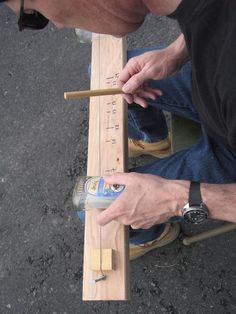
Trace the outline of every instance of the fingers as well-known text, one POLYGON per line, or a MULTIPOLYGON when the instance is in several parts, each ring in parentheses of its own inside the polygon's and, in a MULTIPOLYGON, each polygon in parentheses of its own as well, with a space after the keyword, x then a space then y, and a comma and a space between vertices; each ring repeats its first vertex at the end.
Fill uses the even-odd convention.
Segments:
POLYGON ((145 174, 136 173, 136 172, 125 173, 119 172, 117 172, 110 175, 104 176, 103 177, 106 183, 113 184, 126 185, 124 186, 132 185, 136 185, 137 180, 139 180, 139 178, 145 176, 145 174))
POLYGON ((129 94, 122 94, 123 97, 125 101, 129 104, 130 104, 134 103, 134 99, 133 95, 129 94))
MULTIPOLYGON (((156 220, 155 218, 157 214, 155 210, 150 216, 145 212, 143 212, 144 208, 148 211, 150 206, 148 204, 150 197, 146 192, 143 182, 145 182, 146 178, 148 175, 136 173, 116 173, 109 176, 104 176, 105 183, 112 184, 122 185, 126 187, 123 192, 111 203, 109 207, 101 212, 97 216, 97 221, 101 226, 105 225, 113 220, 125 225, 131 225, 133 229, 140 229, 138 228, 146 229, 150 228, 154 224, 156 220), (147 203, 147 209, 145 207, 147 203)), ((151 205, 151 209, 154 208, 152 203, 151 205)))
POLYGON ((136 223, 131 225, 131 228, 135 230, 140 229, 145 229, 145 230, 150 228, 154 225, 152 224, 145 224, 142 222, 138 223, 136 223))
POLYGON ((147 108, 148 106, 148 105, 147 101, 143 98, 138 96, 138 94, 130 95, 132 94, 124 94, 122 95, 124 99, 129 105, 134 104, 134 103, 143 107, 143 108, 147 108))
MULTIPOLYGON (((127 200, 127 195, 125 195, 125 189, 120 196, 115 200, 112 203, 109 207, 100 213, 97 217, 97 221, 100 225, 104 225, 115 219, 116 220, 122 223, 124 223, 123 219, 122 221, 122 217, 124 214, 124 210, 127 200)), ((116 173, 109 176, 105 176, 103 177, 106 183, 113 184, 124 185, 126 186, 131 180, 132 182, 132 173, 131 175, 127 173, 116 173)))
POLYGON ((119 217, 119 212, 113 209, 114 207, 115 206, 111 206, 107 209, 106 209, 100 213, 99 214, 97 217, 97 221, 99 225, 103 226, 110 222, 111 221, 119 217))
POLYGON ((122 87, 130 78, 135 73, 132 69, 131 64, 131 60, 129 60, 127 64, 126 64, 124 68, 119 75, 117 82, 117 85, 120 87, 122 87))
POLYGON ((147 108, 148 106, 147 98, 148 99, 150 99, 154 101, 160 96, 164 95, 163 94, 161 90, 153 90, 147 91, 146 89, 136 94, 132 94, 134 95, 128 94, 124 94, 122 95, 124 99, 128 104, 132 104, 134 103, 139 105, 143 107, 143 108, 147 108))
MULTIPOLYGON (((147 108, 148 106, 147 98, 152 100, 155 101, 158 97, 163 95, 162 91, 158 89, 154 89, 148 86, 146 82, 143 86, 142 86, 142 84, 138 86, 136 90, 141 86, 143 87, 142 88, 142 90, 137 93, 132 94, 128 93, 126 93, 122 95, 125 101, 129 104, 135 103, 139 105, 144 108, 147 108)), ((125 92, 124 87, 125 85, 122 86, 119 82, 118 86, 121 87, 124 92, 125 92)), ((133 91, 133 86, 132 89, 133 91)))
POLYGON ((140 88, 144 82, 148 80, 148 76, 147 78, 146 74, 145 70, 144 72, 142 67, 139 63, 139 58, 133 58, 128 61, 128 62, 122 71, 119 75, 117 82, 118 87, 122 88, 125 94, 133 94, 136 90, 140 88))
POLYGON ((140 88, 143 84, 148 78, 141 72, 140 72, 136 74, 135 74, 124 84, 122 88, 123 92, 127 94, 127 93, 131 94, 133 93, 140 88))
POLYGON ((143 91, 152 93, 153 94, 157 96, 162 96, 163 94, 163 92, 159 89, 155 88, 155 89, 151 87, 147 84, 146 83, 143 89, 143 91))
POLYGON ((133 58, 131 58, 127 63, 124 68, 119 75, 117 82, 118 86, 121 85, 120 87, 124 85, 133 77, 139 74, 142 70, 142 68, 139 63, 139 58, 135 57, 133 58))
POLYGON ((129 179, 130 175, 129 173, 124 173, 119 172, 109 175, 103 177, 106 183, 113 184, 126 185, 129 179))
POLYGON ((133 57, 135 58, 130 59, 119 76, 117 83, 118 87, 122 88, 123 93, 124 91, 123 97, 128 104, 136 103, 144 108, 148 107, 147 99, 156 100, 156 98, 162 95, 162 92, 158 89, 153 89, 148 86, 149 72, 145 70, 145 66, 141 63, 139 58, 133 57), (142 90, 136 93, 137 90, 140 90, 140 87, 142 90))
POLYGON ((149 87, 144 87, 146 88, 142 88, 144 89, 138 93, 138 96, 144 98, 154 100, 156 100, 158 97, 163 95, 162 91, 158 89, 153 89, 149 87))
POLYGON ((148 106, 148 104, 146 100, 144 99, 146 98, 143 98, 137 95, 134 95, 133 100, 134 98, 134 103, 138 104, 139 105, 144 108, 147 108, 148 106))
POLYGON ((123 95, 124 98, 127 102, 129 104, 135 103, 143 107, 143 108, 147 108, 148 107, 148 103, 147 99, 150 99, 154 101, 159 97, 163 95, 162 91, 157 89, 147 88, 144 89, 137 94, 132 95, 128 94, 123 95))

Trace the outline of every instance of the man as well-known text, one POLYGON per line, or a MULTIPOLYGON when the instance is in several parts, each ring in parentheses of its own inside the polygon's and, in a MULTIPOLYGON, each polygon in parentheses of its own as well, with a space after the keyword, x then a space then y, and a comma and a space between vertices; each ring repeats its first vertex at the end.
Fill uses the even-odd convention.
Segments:
MULTIPOLYGON (((123 89, 125 98, 129 104, 134 102, 142 107, 132 107, 129 111, 130 118, 129 133, 131 140, 131 154, 145 153, 165 156, 168 150, 168 136, 161 109, 168 110, 202 123, 203 137, 189 149, 164 158, 149 165, 137 168, 129 174, 115 174, 105 178, 108 183, 125 184, 125 191, 112 204, 109 208, 98 215, 98 222, 103 225, 114 219, 131 227, 131 258, 139 257, 154 248, 170 243, 178 236, 178 226, 169 221, 183 218, 193 223, 204 221, 207 217, 217 219, 236 222, 236 212, 234 208, 236 201, 236 141, 235 107, 236 99, 235 81, 236 77, 236 46, 234 38, 236 33, 236 4, 234 0, 129 0, 67 0, 47 2, 43 0, 11 0, 5 1, 13 10, 21 12, 19 22, 20 29, 33 25, 25 13, 29 10, 36 10, 59 27, 79 27, 95 32, 122 36, 137 29, 142 23, 146 15, 151 12, 161 15, 168 15, 178 21, 183 33, 176 41, 166 48, 147 52, 131 59, 119 76, 118 83, 123 89), (132 95, 141 86, 142 92, 132 95), (165 131, 157 130, 162 124, 165 131), (143 147, 139 152, 136 146, 143 147)), ((38 17, 43 17, 33 12, 38 17)))

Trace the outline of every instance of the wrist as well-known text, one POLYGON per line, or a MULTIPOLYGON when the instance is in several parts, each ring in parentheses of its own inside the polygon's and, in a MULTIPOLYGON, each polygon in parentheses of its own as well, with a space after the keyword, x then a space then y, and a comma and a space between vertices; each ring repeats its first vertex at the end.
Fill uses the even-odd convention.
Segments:
POLYGON ((189 60, 189 55, 186 44, 185 39, 183 34, 181 34, 176 41, 171 44, 168 48, 175 59, 178 60, 179 67, 180 67, 189 60))
POLYGON ((203 223, 209 216, 209 211, 207 207, 203 202, 201 192, 201 186, 200 182, 193 181, 190 183, 189 196, 188 201, 182 210, 182 214, 185 221, 189 223, 196 224, 203 223))
POLYGON ((223 195, 223 191, 217 187, 219 187, 219 185, 217 184, 213 184, 201 183, 201 192, 203 203, 208 207, 209 211, 209 218, 214 219, 227 220, 227 217, 224 217, 224 210, 223 213, 218 211, 218 206, 213 205, 214 201, 213 197, 215 194, 219 198, 218 202, 219 205, 221 203, 220 199, 221 200, 223 195))
POLYGON ((188 203, 189 191, 190 185, 190 181, 184 180, 174 180, 176 185, 177 186, 173 189, 174 193, 174 199, 173 212, 173 216, 182 216, 182 208, 188 203))
POLYGON ((236 222, 236 216, 234 206, 236 199, 236 183, 221 184, 217 184, 201 183, 201 192, 203 201, 209 209, 209 217, 213 219, 236 222))

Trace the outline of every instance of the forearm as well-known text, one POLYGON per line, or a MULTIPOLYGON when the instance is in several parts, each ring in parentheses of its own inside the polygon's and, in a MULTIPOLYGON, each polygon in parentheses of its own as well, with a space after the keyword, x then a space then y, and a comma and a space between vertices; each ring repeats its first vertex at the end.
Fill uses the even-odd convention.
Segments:
POLYGON ((185 63, 189 60, 189 55, 186 44, 185 39, 183 34, 181 34, 173 43, 168 46, 168 47, 177 60, 178 60, 179 68, 185 63))
POLYGON ((207 206, 209 210, 210 218, 234 222, 236 222, 236 183, 228 184, 211 184, 201 183, 201 192, 203 201, 207 206))

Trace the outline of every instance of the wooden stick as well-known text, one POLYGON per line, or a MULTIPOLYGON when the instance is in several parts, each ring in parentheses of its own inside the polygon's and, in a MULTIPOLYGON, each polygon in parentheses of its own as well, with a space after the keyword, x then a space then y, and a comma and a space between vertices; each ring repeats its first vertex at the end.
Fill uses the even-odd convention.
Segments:
MULTIPOLYGON (((87 97, 101 96, 114 95, 123 94, 123 92, 121 88, 109 88, 107 89, 102 89, 86 90, 80 91, 64 92, 64 99, 73 99, 87 97)), ((132 94, 136 94, 141 92, 143 90, 140 88, 133 92, 132 94)))
POLYGON ((185 245, 189 245, 196 242, 206 239, 222 234, 236 229, 236 223, 228 223, 218 227, 201 233, 190 237, 185 237, 183 240, 183 244, 185 245))
POLYGON ((123 92, 121 88, 106 88, 108 89, 103 89, 87 90, 79 91, 65 92, 64 94, 64 98, 67 99, 72 99, 79 98, 96 96, 111 95, 122 94, 123 92))

